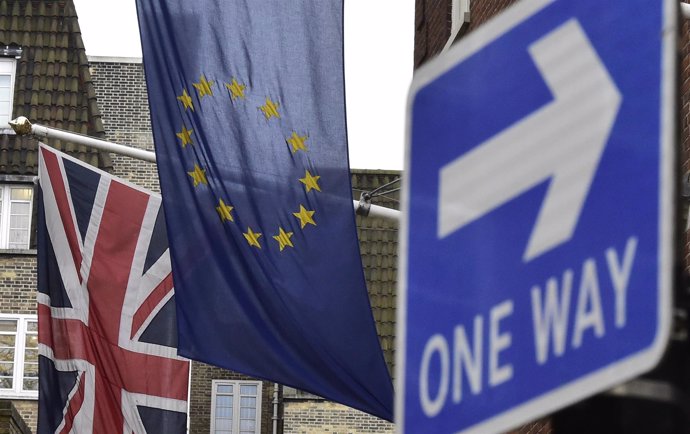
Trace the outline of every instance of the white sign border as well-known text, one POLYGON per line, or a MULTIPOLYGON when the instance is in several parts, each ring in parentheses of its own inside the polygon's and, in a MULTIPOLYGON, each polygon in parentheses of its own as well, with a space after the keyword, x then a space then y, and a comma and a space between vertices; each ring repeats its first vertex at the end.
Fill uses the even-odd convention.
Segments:
MULTIPOLYGON (((677 0, 663 0, 663 41, 661 71, 659 217, 659 256, 658 261, 659 317, 658 332, 652 345, 646 349, 617 363, 610 365, 571 382, 459 432, 463 434, 486 434, 508 430, 560 409, 596 393, 606 390, 655 367, 663 355, 670 337, 674 249, 675 193, 676 151, 675 147, 677 70, 676 52, 679 4, 677 0)), ((400 227, 398 274, 398 296, 396 338, 398 343, 396 354, 396 388, 395 415, 396 433, 401 434, 405 433, 405 366, 407 318, 408 233, 409 229, 412 108, 417 93, 434 79, 480 50, 522 22, 557 0, 523 0, 509 8, 463 39, 449 50, 426 64, 416 72, 409 91, 406 113, 404 172, 402 190, 402 213, 400 227)))

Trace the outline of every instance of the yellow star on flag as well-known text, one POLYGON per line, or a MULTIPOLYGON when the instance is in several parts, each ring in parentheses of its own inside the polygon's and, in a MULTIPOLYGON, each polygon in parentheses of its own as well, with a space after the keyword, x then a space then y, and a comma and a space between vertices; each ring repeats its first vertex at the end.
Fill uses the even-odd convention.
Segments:
POLYGON ((262 236, 262 234, 253 232, 251 228, 249 227, 248 226, 247 232, 243 234, 245 238, 250 246, 254 246, 260 249, 261 249, 261 246, 258 239, 262 236))
POLYGON ((225 83, 225 87, 230 91, 231 95, 231 99, 234 100, 238 98, 244 99, 245 95, 245 91, 246 85, 240 84, 234 77, 230 83, 225 83))
POLYGON ((183 89, 183 91, 182 95, 176 97, 182 103, 185 110, 189 108, 193 111, 194 111, 193 102, 192 104, 192 99, 189 94, 188 94, 186 89, 183 89))
POLYGON ((202 183, 207 185, 208 184, 205 173, 205 170, 201 169, 199 165, 195 163, 193 172, 192 170, 187 172, 189 176, 193 179, 194 187, 196 187, 200 184, 202 183))
POLYGON ((305 173, 305 177, 298 180, 305 185, 307 193, 313 189, 318 190, 316 191, 321 191, 319 184, 318 186, 318 181, 320 178, 320 176, 314 176, 307 170, 305 173))
POLYGON ((292 214, 300 221, 301 226, 302 230, 308 223, 316 226, 316 224, 312 217, 316 211, 308 210, 302 205, 300 205, 300 211, 292 214))
POLYGON ((182 130, 178 133, 176 133, 176 136, 182 141, 182 145, 183 149, 187 145, 192 143, 191 132, 192 134, 193 130, 188 130, 183 124, 182 130))
POLYGON ((280 118, 280 115, 278 111, 279 104, 274 102, 269 98, 267 96, 265 104, 259 107, 262 112, 267 120, 273 117, 280 118))
POLYGON ((285 141, 290 145, 293 154, 300 150, 307 151, 307 148, 305 142, 308 137, 306 136, 299 136, 297 133, 293 131, 292 136, 285 141))
POLYGON ((231 211, 235 208, 231 206, 224 203, 223 199, 219 199, 219 204, 216 209, 221 219, 221 222, 229 221, 234 222, 234 219, 231 213, 231 211))
POLYGON ((193 85, 197 90, 200 99, 205 96, 208 95, 212 96, 213 94, 211 87, 215 83, 212 81, 208 81, 203 74, 200 77, 200 82, 196 83, 193 83, 193 85))
POLYGON ((293 235, 293 232, 285 232, 283 228, 279 226, 279 234, 272 237, 279 243, 280 252, 282 251, 287 247, 294 247, 290 239, 293 235))

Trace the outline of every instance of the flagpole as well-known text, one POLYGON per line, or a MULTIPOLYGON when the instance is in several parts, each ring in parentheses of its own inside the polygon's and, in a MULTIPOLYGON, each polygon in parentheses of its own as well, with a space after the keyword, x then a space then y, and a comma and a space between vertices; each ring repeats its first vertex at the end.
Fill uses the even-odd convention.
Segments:
MULTIPOLYGON (((154 152, 144 150, 72 132, 37 124, 32 123, 25 117, 21 116, 9 122, 10 125, 17 135, 26 135, 30 134, 42 138, 49 138, 67 141, 104 151, 118 154, 149 162, 156 163, 156 157, 154 152)), ((399 221, 400 212, 397 210, 359 201, 353 200, 354 209, 356 213, 364 216, 377 217, 395 221, 399 221)))
POLYGON ((154 152, 144 150, 99 139, 81 134, 32 123, 26 118, 21 116, 16 119, 8 122, 17 135, 24 135, 31 134, 41 138, 62 140, 71 142, 101 150, 127 156, 141 160, 155 163, 156 159, 154 152))

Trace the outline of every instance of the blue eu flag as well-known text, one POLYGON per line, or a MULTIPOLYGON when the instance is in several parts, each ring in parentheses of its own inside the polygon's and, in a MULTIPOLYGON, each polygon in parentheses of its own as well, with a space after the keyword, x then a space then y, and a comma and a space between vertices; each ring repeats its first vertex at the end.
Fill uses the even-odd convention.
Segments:
POLYGON ((387 419, 392 420, 392 385, 378 341, 365 286, 353 214, 347 151, 344 105, 342 0, 259 1, 209 0, 137 0, 151 115, 176 289, 180 355, 301 389, 387 419))

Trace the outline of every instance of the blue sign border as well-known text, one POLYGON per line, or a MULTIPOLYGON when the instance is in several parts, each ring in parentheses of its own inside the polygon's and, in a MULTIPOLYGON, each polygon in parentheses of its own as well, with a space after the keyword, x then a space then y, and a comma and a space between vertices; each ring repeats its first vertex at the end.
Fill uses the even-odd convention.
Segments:
MULTIPOLYGON (((675 137, 676 115, 675 111, 677 15, 679 6, 675 0, 663 0, 663 47, 661 71, 660 142, 659 194, 658 283, 658 322, 653 344, 644 350, 563 385, 466 428, 462 433, 486 433, 507 430, 552 412, 643 373, 656 366, 666 347, 671 326, 672 280, 673 272, 675 175, 675 137)), ((400 240, 397 335, 398 345, 396 356, 396 428, 399 433, 406 433, 406 415, 405 402, 407 394, 412 392, 406 390, 407 309, 408 303, 407 280, 410 255, 408 242, 410 201, 423 199, 410 196, 411 186, 411 147, 413 107, 417 94, 441 75, 478 52, 524 21, 559 0, 524 0, 511 7, 466 37, 448 51, 425 65, 417 71, 410 89, 408 100, 405 164, 400 240)))

